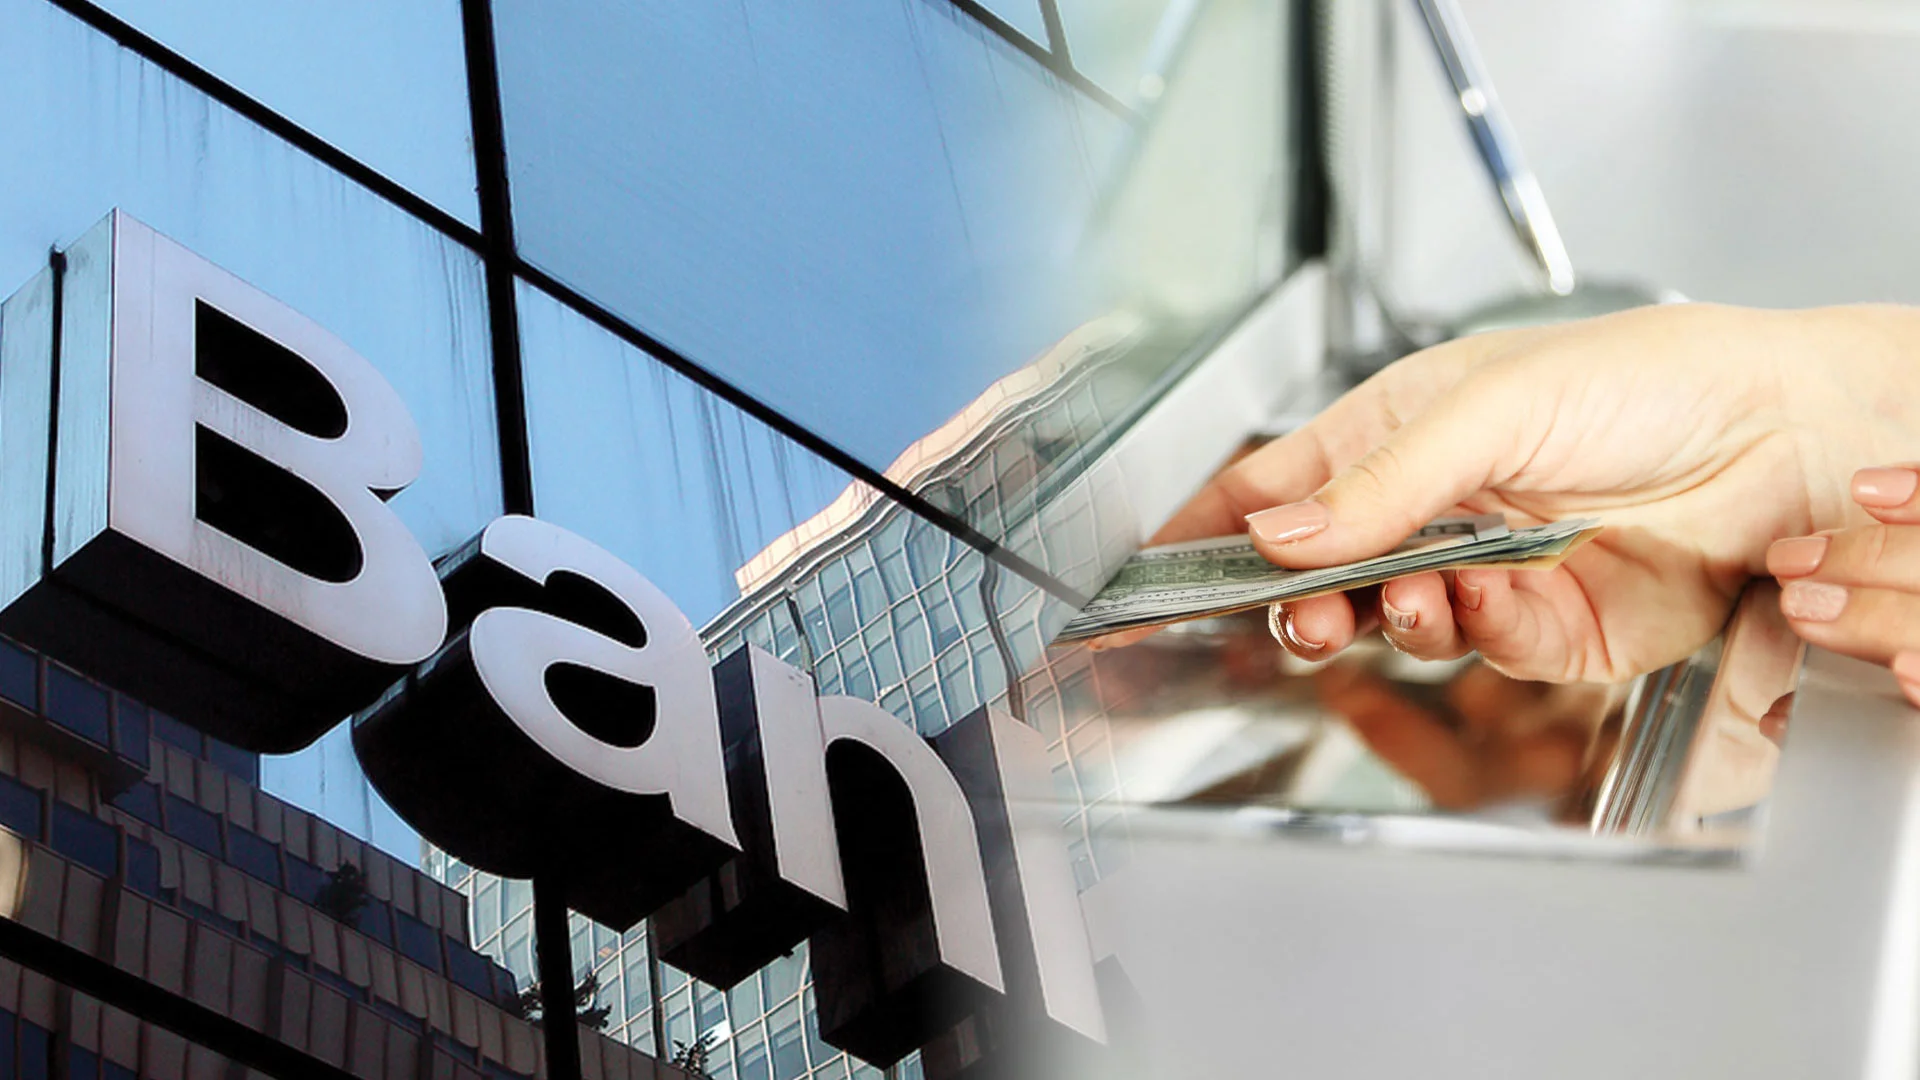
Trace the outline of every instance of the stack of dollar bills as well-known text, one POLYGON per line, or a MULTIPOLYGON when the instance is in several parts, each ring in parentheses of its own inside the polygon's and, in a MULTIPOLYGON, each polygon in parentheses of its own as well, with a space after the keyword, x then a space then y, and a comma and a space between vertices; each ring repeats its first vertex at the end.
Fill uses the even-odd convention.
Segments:
POLYGON ((1510 530, 1500 515, 1436 520, 1388 554, 1339 566, 1295 570, 1278 567, 1259 554, 1244 535, 1148 548, 1134 555, 1055 639, 1055 644, 1068 644, 1119 631, 1232 613, 1275 603, 1363 587, 1426 571, 1468 568, 1543 569, 1557 565, 1566 554, 1601 530, 1597 519, 1584 518, 1510 530))

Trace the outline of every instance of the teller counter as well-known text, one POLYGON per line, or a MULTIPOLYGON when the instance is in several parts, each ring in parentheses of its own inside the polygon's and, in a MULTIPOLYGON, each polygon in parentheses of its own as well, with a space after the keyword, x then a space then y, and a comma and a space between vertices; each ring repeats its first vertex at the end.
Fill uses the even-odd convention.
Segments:
POLYGON ((1774 586, 1750 588, 1721 636, 1687 661, 1615 688, 1518 683, 1475 659, 1441 665, 1410 660, 1372 637, 1331 663, 1305 666, 1276 649, 1261 618, 1230 618, 1188 625, 1100 659, 1120 786, 1130 801, 1131 861, 1084 897, 1100 945, 1116 954, 1138 996, 1140 1076, 1833 1077, 1913 1075, 1920 999, 1920 726, 1884 670, 1803 648, 1780 620, 1774 586))
MULTIPOLYGON (((1122 974, 1127 1009, 1108 1008, 1111 1037, 1140 1080, 1164 1077, 1913 1077, 1920 1063, 1920 726, 1886 670, 1804 648, 1782 623, 1774 586, 1756 582, 1715 640, 1684 662, 1615 687, 1518 682, 1477 660, 1416 662, 1371 636, 1328 664, 1303 664, 1277 647, 1260 613, 1186 623, 1120 650, 1056 649, 1022 681, 1027 712, 1045 731, 1053 710, 1068 714, 1054 772, 1062 800, 1087 802, 1092 871, 1080 876, 1095 952, 1122 974)), ((1304 363, 1280 380, 1273 358, 1312 354, 1313 340, 1278 333, 1317 301, 1280 296, 1107 455, 1144 538, 1217 466, 1222 426, 1198 424, 1192 400, 1233 400, 1218 385, 1256 386, 1279 415, 1265 430, 1291 428, 1331 398, 1304 363)))
POLYGON ((1475 655, 1448 662, 1421 661, 1396 652, 1376 633, 1326 663, 1302 662, 1277 647, 1261 613, 1182 623, 1127 651, 1100 679, 1121 786, 1152 830, 1265 830, 1293 836, 1473 849, 1712 863, 1736 862, 1762 839, 1768 800, 1781 758, 1803 649, 1778 612, 1778 586, 1756 582, 1744 595, 1724 632, 1687 661, 1622 685, 1562 685, 1513 679, 1475 655))

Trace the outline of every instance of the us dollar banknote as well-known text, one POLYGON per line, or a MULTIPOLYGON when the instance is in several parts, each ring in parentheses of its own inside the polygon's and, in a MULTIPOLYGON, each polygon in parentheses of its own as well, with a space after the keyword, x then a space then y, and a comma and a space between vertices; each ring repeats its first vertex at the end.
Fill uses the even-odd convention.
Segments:
POLYGON ((1123 630, 1232 613, 1274 603, 1362 587, 1425 571, 1467 568, 1544 568, 1557 564, 1566 554, 1599 531, 1599 521, 1585 518, 1511 530, 1500 515, 1437 519, 1385 555, 1339 566, 1300 570, 1281 569, 1264 558, 1244 535, 1143 549, 1132 557, 1056 637, 1055 644, 1072 643, 1123 630))

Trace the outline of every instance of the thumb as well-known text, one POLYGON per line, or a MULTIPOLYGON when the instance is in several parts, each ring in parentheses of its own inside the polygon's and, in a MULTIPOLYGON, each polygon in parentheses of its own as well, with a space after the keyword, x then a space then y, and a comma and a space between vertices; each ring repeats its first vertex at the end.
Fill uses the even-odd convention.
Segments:
POLYGON ((1477 493, 1510 479, 1515 467, 1527 412, 1485 380, 1469 378, 1339 472, 1308 500, 1266 509, 1246 516, 1254 546, 1276 564, 1299 569, 1335 565, 1387 553, 1423 526, 1477 493))

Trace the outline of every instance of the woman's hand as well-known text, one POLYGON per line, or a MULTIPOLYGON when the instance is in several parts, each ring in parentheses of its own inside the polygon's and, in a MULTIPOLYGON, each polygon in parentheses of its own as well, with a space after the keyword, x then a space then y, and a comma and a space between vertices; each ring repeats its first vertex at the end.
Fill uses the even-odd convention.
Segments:
POLYGON ((1423 351, 1385 369, 1302 428, 1223 471, 1154 538, 1165 543, 1250 529, 1256 546, 1277 565, 1305 568, 1336 564, 1384 553, 1428 520, 1452 512, 1504 512, 1516 525, 1594 514, 1609 528, 1553 571, 1429 574, 1393 581, 1359 614, 1345 595, 1299 601, 1275 612, 1275 628, 1287 648, 1306 659, 1326 659, 1377 617, 1394 645, 1417 656, 1446 659, 1472 649, 1517 678, 1613 682, 1682 659, 1718 632, 1747 578, 1763 573, 1769 542, 1861 520, 1837 479, 1872 461, 1920 458, 1920 314, 1892 306, 1767 313, 1697 304, 1642 309, 1565 325, 1476 336, 1423 351))
POLYGON ((1795 632, 1811 644, 1891 667, 1908 699, 1920 706, 1920 465, 1867 468, 1853 475, 1852 498, 1880 523, 1777 541, 1767 550, 1767 570, 1782 582, 1781 608, 1795 632))

